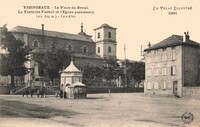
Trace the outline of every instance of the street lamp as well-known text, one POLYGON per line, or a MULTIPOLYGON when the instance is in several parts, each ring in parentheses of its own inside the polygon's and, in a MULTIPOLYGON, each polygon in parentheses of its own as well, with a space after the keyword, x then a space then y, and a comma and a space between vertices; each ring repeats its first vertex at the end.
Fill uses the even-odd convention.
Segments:
POLYGON ((125 65, 124 71, 125 75, 125 92, 127 92, 127 77, 126 64, 126 47, 124 43, 124 53, 125 65))

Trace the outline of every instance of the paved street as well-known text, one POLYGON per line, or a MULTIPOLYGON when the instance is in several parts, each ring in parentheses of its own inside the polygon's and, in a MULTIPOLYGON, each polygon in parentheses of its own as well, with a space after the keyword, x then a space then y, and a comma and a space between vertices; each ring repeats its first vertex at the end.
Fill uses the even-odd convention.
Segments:
POLYGON ((150 127, 159 127, 161 126, 166 127, 177 126, 196 127, 200 126, 200 100, 195 99, 166 97, 150 96, 145 95, 142 93, 118 93, 113 95, 112 93, 110 97, 109 94, 89 94, 87 99, 81 99, 75 100, 63 99, 57 98, 53 96, 47 96, 47 98, 28 97, 24 97, 17 95, 1 95, 0 98, 1 107, 0 105, 1 116, 0 121, 1 125, 0 127, 7 127, 11 126, 20 127, 26 127, 32 125, 35 127, 47 126, 48 127, 64 127, 68 126, 83 127, 131 127, 135 126, 150 127), (194 120, 189 124, 184 124, 182 120, 182 115, 186 112, 191 112, 194 116, 194 120))

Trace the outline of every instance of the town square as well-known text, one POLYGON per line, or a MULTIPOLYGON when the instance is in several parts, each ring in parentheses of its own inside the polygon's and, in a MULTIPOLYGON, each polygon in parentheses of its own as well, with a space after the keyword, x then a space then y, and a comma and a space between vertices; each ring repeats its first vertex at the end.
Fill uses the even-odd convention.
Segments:
POLYGON ((134 127, 132 126, 139 127, 198 127, 200 120, 199 110, 200 101, 197 99, 183 98, 185 99, 169 97, 148 96, 142 93, 111 93, 111 95, 107 94, 89 94, 87 99, 63 99, 50 95, 45 98, 39 98, 36 96, 30 97, 23 97, 20 95, 1 95, 0 98, 1 107, 0 105, 1 117, 0 122, 3 127, 10 127, 30 126, 39 127, 43 126, 48 127, 91 127, 134 127), (195 118, 189 124, 185 124, 181 116, 186 112, 191 112, 195 118))
POLYGON ((139 0, 126 0, 122 1, 108 0, 87 0, 83 1, 77 0, 20 0, 16 1, 10 0, 0 0, 0 116, 0 127, 200 127, 200 38, 199 34, 200 22, 200 0, 195 0, 191 1, 187 0, 139 0))

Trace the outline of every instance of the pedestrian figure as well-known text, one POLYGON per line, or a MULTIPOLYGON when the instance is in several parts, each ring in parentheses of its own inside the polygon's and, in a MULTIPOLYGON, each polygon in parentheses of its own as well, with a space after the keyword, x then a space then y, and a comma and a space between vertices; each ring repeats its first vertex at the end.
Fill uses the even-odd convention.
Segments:
POLYGON ((109 96, 111 96, 111 92, 110 89, 108 90, 109 96))
POLYGON ((34 90, 29 91, 31 92, 31 97, 33 97, 34 90))
POLYGON ((22 94, 24 98, 25 93, 23 92, 22 94))
POLYGON ((67 98, 67 95, 65 91, 64 94, 64 99, 67 98))
POLYGON ((26 94, 28 98, 29 92, 30 91, 26 91, 26 94))
POLYGON ((40 90, 38 89, 37 89, 37 96, 38 98, 40 94, 40 90))
POLYGON ((42 87, 41 94, 41 98, 45 97, 44 96, 44 91, 42 87))
POLYGON ((59 91, 56 91, 55 95, 56 97, 56 99, 59 95, 59 91))
POLYGON ((63 98, 63 92, 64 91, 60 90, 60 98, 63 98))

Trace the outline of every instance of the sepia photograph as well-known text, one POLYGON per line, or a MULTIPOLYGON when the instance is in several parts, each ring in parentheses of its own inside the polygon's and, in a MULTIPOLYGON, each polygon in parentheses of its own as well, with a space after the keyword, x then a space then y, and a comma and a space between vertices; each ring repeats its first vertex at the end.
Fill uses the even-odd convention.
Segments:
POLYGON ((0 0, 0 127, 116 127, 200 127, 200 11, 200 0, 126 0, 122 1, 106 0, 34 0, 0 0))

